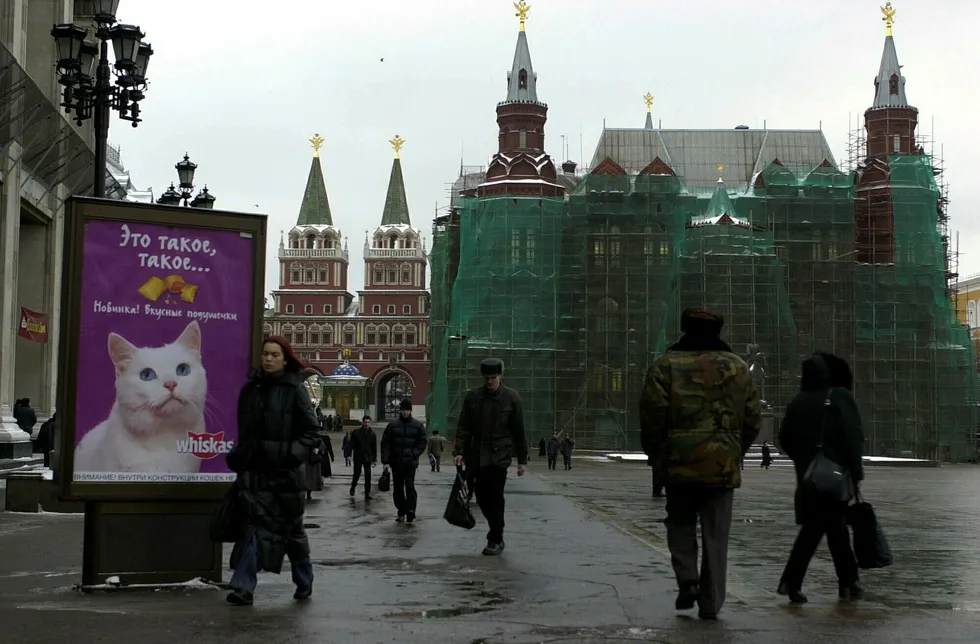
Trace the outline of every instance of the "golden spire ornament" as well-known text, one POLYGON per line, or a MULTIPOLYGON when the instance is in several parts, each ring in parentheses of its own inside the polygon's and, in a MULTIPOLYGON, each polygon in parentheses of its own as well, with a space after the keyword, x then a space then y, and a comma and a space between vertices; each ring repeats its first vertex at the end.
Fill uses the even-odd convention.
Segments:
POLYGON ((719 179, 719 182, 723 182, 724 165, 722 164, 718 164, 717 169, 719 179))
POLYGON ((314 157, 319 157, 319 150, 322 146, 325 141, 318 133, 315 133, 313 138, 309 139, 309 143, 310 142, 314 150, 314 157))
POLYGON ((648 91, 643 97, 646 104, 648 113, 652 111, 652 106, 654 102, 654 96, 648 91))
POLYGON ((882 14, 882 21, 884 21, 886 25, 886 35, 890 38, 893 34, 892 29, 895 19, 896 10, 893 8, 892 4, 889 0, 884 7, 880 7, 882 14))
POLYGON ((525 25, 528 13, 531 7, 527 4, 525 0, 521 0, 513 5, 518 13, 514 14, 520 19, 520 31, 525 31, 525 25))
POLYGON ((394 138, 389 141, 392 146, 394 150, 396 159, 400 158, 400 150, 404 145, 406 141, 396 134, 394 138))

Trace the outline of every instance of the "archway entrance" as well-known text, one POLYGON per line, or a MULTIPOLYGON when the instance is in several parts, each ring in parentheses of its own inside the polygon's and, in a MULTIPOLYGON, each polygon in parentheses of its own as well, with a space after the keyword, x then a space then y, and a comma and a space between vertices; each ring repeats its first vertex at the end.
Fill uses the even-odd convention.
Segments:
POLYGON ((397 371, 385 375, 378 382, 376 393, 376 412, 379 419, 390 420, 397 418, 399 414, 399 405, 401 400, 412 397, 412 384, 410 378, 404 373, 397 371))

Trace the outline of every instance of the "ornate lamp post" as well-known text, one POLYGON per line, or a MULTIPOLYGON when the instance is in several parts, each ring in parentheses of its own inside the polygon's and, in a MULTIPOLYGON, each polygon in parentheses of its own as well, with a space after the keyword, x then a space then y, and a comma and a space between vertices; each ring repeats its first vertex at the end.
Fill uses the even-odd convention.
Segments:
POLYGON ((174 206, 181 205, 204 209, 212 209, 216 198, 210 194, 206 186, 196 196, 192 198, 194 186, 194 175, 198 165, 189 160, 189 155, 185 153, 183 160, 174 165, 178 175, 179 192, 172 182, 169 187, 157 201, 158 204, 174 206))
POLYGON ((57 45, 59 82, 64 86, 61 106, 79 123, 94 117, 95 141, 95 170, 93 194, 97 197, 105 197, 106 160, 110 109, 116 110, 121 118, 131 122, 135 128, 140 121, 140 103, 147 85, 146 72, 149 60, 153 53, 152 46, 141 41, 145 35, 136 25, 116 24, 116 12, 120 0, 90 0, 89 4, 96 24, 95 40, 86 40, 88 31, 72 23, 54 25, 51 33, 57 45), (109 41, 114 51, 116 81, 111 81, 108 53, 109 41))

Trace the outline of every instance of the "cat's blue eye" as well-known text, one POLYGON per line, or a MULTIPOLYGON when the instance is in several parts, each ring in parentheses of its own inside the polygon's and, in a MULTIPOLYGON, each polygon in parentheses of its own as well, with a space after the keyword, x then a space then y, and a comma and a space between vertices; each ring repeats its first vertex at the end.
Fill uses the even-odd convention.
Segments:
POLYGON ((176 371, 177 376, 188 376, 191 370, 189 365, 185 363, 182 363, 177 366, 176 371))
POLYGON ((146 381, 151 381, 156 379, 157 375, 153 369, 149 368, 145 368, 139 373, 141 380, 146 381))

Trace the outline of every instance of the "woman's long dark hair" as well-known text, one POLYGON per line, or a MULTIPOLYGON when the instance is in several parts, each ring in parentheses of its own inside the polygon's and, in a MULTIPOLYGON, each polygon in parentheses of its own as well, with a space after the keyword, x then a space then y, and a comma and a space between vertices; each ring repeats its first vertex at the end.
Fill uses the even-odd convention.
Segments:
POLYGON ((285 362, 284 371, 290 373, 298 373, 307 368, 307 366, 297 355, 286 338, 282 336, 274 336, 268 335, 263 338, 263 346, 268 343, 274 343, 280 346, 285 357, 285 362))

